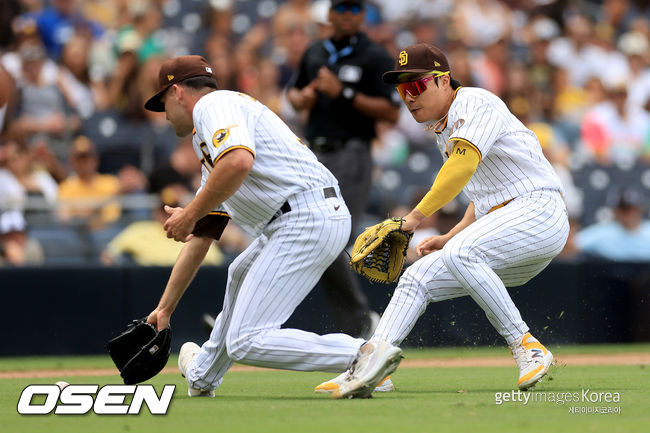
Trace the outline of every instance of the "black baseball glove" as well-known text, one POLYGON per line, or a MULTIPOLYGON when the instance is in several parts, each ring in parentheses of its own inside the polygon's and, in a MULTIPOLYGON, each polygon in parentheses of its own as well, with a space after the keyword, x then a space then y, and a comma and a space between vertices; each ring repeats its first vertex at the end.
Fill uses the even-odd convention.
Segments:
POLYGON ((195 224, 192 234, 198 237, 205 237, 219 240, 230 219, 230 218, 227 214, 219 212, 210 212, 210 213, 198 220, 195 224))
POLYGON ((171 343, 171 329, 167 328, 159 331, 152 325, 147 322, 147 317, 139 320, 134 320, 122 334, 110 340, 106 345, 112 359, 121 374, 125 384, 129 385, 139 383, 150 379, 162 370, 166 364, 170 355, 171 343))

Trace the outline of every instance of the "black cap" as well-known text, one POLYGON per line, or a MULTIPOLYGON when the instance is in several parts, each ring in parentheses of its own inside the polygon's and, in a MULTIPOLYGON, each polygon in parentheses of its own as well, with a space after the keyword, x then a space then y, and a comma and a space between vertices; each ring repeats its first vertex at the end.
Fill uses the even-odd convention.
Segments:
POLYGON ((340 4, 347 3, 355 4, 359 5, 363 7, 365 6, 365 0, 332 0, 331 3, 331 8, 332 8, 340 4))
POLYGON ((403 74, 419 74, 428 73, 433 71, 444 72, 450 71, 448 60, 442 51, 438 48, 432 45, 424 43, 420 43, 408 46, 401 51, 396 62, 395 70, 384 73, 382 77, 383 81, 388 84, 397 84, 401 81, 399 77, 403 74))
POLYGON ((196 55, 189 55, 187 56, 181 56, 165 61, 160 68, 158 82, 159 91, 146 102, 144 108, 150 111, 159 112, 165 111, 164 105, 161 100, 162 94, 172 85, 193 77, 204 76, 216 79, 210 66, 203 57, 196 55))

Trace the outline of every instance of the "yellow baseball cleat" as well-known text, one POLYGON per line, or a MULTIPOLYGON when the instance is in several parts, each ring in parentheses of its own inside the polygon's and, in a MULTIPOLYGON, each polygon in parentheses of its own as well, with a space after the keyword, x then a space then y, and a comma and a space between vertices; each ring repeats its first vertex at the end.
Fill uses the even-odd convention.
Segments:
MULTIPOLYGON (((328 394, 332 394, 335 390, 339 389, 340 385, 345 381, 347 375, 349 375, 349 370, 340 375, 315 387, 314 392, 317 393, 328 394)), ((387 376, 375 387, 374 392, 391 392, 395 390, 395 387, 390 377, 391 376, 387 376)))
POLYGON ((547 373, 554 360, 553 354, 547 349, 535 338, 530 333, 526 333, 519 342, 515 343, 511 348, 511 351, 519 369, 520 373, 517 385, 519 389, 526 390, 538 383, 547 373))

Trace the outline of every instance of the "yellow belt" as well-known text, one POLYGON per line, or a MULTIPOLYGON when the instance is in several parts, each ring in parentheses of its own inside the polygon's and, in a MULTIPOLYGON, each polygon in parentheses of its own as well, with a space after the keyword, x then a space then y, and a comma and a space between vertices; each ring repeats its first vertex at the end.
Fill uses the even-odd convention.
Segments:
POLYGON ((503 207, 512 201, 514 199, 510 199, 506 201, 491 208, 488 212, 489 213, 490 213, 498 209, 503 207))

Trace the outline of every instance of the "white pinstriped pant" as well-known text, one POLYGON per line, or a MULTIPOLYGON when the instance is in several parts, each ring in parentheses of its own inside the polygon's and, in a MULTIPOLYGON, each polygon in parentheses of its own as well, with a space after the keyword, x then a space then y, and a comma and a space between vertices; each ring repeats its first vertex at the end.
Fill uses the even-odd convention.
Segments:
POLYGON ((510 345, 529 330, 512 300, 506 288, 523 285, 544 269, 563 248, 569 234, 569 225, 564 202, 559 191, 542 190, 529 193, 482 217, 456 235, 440 250, 423 257, 408 268, 400 279, 395 292, 373 336, 398 346, 409 333, 430 302, 436 302, 467 295, 471 296, 485 312, 489 321, 510 345))
POLYGON ((190 386, 199 389, 213 389, 219 386, 225 373, 235 361, 255 366, 306 371, 342 372, 350 365, 363 341, 341 333, 324 335, 293 329, 280 329, 318 281, 325 270, 340 253, 349 239, 350 227, 350 215, 337 188, 337 197, 324 199, 323 187, 289 197, 291 211, 277 218, 264 231, 229 267, 227 285, 222 312, 217 317, 209 340, 205 342, 188 369, 186 378, 190 386))

